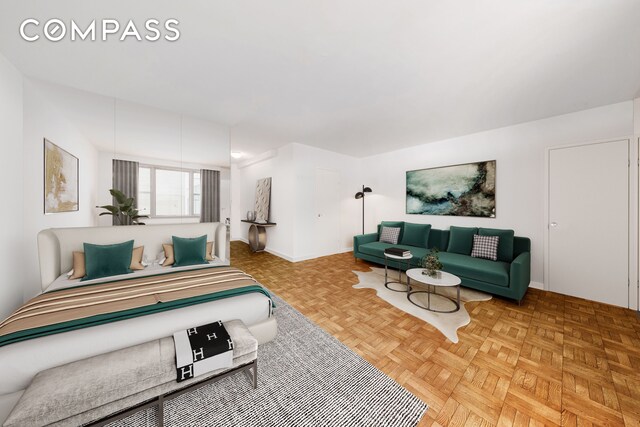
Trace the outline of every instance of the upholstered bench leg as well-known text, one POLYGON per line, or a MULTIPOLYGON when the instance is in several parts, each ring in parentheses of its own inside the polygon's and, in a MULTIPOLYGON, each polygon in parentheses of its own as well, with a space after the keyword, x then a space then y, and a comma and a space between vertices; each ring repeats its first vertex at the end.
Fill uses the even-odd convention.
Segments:
POLYGON ((245 374, 249 380, 251 382, 254 389, 257 389, 258 364, 258 363, 257 359, 250 364, 244 370, 245 374), (251 373, 252 368, 253 369, 253 373, 251 373))
POLYGON ((164 425, 164 396, 162 395, 158 397, 157 409, 157 413, 158 427, 163 427, 164 425))

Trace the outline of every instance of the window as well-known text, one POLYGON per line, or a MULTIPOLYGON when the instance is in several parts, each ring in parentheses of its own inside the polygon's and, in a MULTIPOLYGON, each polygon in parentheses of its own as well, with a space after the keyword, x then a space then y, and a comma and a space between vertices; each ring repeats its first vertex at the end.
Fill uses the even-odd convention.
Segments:
POLYGON ((200 216, 200 172, 196 170, 184 170, 148 165, 139 167, 138 208, 141 214, 156 217, 200 216))

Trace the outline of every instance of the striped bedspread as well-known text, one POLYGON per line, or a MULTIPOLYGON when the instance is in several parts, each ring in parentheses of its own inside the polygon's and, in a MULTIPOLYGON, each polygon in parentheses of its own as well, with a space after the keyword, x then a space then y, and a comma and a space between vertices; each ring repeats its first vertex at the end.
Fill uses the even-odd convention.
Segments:
POLYGON ((88 285, 54 291, 40 295, 30 300, 0 324, 0 346, 34 338, 126 319, 254 292, 258 292, 270 297, 269 293, 249 275, 238 269, 231 267, 214 267, 187 271, 171 272, 158 275, 88 285))

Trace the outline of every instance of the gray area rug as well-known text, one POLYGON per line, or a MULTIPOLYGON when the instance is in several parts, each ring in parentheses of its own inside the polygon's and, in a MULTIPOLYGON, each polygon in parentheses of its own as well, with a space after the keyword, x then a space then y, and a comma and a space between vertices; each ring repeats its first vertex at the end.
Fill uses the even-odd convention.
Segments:
MULTIPOLYGON (((390 426, 416 426, 428 406, 393 380, 374 367, 278 297, 274 296, 276 306, 275 313, 278 323, 278 334, 275 340, 259 347, 259 376, 258 389, 254 390, 245 376, 240 373, 164 402, 165 426, 390 426)), ((109 427, 156 426, 156 409, 148 409, 108 425, 109 427)))

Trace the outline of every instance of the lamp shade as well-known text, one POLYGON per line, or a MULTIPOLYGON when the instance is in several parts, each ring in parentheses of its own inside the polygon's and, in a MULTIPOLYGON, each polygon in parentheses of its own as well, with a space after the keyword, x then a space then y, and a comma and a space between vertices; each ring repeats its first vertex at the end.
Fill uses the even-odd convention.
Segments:
POLYGON ((365 202, 364 198, 366 193, 371 193, 372 189, 363 185, 362 187, 362 191, 357 192, 355 195, 355 199, 362 199, 362 234, 364 234, 364 225, 365 215, 364 208, 365 202))
POLYGON ((372 192, 372 188, 363 186, 363 189, 355 194, 355 199, 359 199, 363 198, 365 194, 363 193, 368 193, 372 192))

